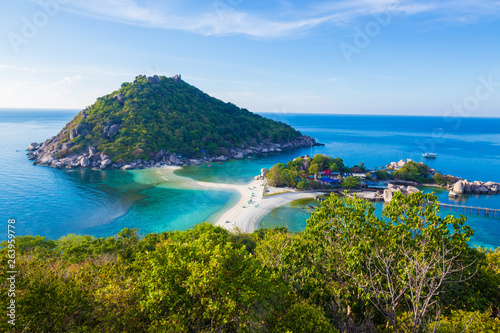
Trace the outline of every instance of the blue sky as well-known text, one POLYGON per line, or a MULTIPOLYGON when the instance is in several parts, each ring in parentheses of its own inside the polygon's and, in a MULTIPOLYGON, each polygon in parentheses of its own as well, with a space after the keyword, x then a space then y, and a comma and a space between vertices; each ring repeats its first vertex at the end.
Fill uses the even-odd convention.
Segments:
POLYGON ((500 117, 500 0, 430 0, 426 1, 406 0, 301 1, 271 0, 172 0, 46 0, 42 1, 17 0, 3 1, 0 16, 0 108, 70 108, 81 109, 93 103, 96 98, 117 89, 123 81, 132 81, 137 74, 181 75, 185 81, 216 97, 256 112, 297 112, 326 113, 479 116, 500 117))

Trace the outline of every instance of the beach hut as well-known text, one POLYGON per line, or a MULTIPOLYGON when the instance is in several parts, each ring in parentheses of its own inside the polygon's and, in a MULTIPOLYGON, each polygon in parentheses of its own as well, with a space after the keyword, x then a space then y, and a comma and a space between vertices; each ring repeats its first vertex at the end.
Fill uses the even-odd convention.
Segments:
POLYGON ((363 173, 363 171, 360 167, 356 166, 353 167, 349 170, 353 173, 363 173))

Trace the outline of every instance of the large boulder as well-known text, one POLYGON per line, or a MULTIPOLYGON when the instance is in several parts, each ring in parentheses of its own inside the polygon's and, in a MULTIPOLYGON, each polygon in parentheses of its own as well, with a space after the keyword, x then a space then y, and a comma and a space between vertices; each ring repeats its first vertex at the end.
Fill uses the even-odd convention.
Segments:
POLYGON ((116 124, 115 124, 111 126, 110 127, 108 133, 108 137, 111 138, 115 135, 118 130, 119 130, 120 126, 116 124))
POLYGON ((397 164, 398 167, 403 167, 406 163, 406 161, 402 160, 400 160, 397 164))
POLYGON ((33 142, 35 143, 31 143, 28 147, 27 150, 30 151, 34 151, 40 148, 41 145, 37 144, 39 143, 33 142))
POLYGON ((464 192, 464 185, 462 181, 457 181, 453 186, 452 191, 458 194, 463 194, 464 192))
POLYGON ((118 94, 112 97, 115 98, 117 100, 119 104, 123 105, 126 99, 126 97, 122 94, 118 94))
POLYGON ((408 194, 411 194, 420 192, 421 191, 417 188, 412 186, 408 186, 406 190, 408 194))
POLYGON ((54 155, 50 153, 49 154, 45 154, 40 157, 37 161, 37 163, 44 164, 51 164, 55 159, 54 155))
POLYGON ((178 157, 174 154, 171 154, 169 158, 169 161, 174 164, 179 164, 181 162, 178 157))
POLYGON ((75 139, 73 138, 77 137, 77 133, 75 129, 71 129, 70 131, 70 135, 69 136, 70 140, 75 139))
POLYGON ((486 186, 482 186, 478 188, 478 192, 482 194, 487 194, 489 192, 488 188, 484 187, 486 186))
POLYGON ((84 134, 86 130, 86 126, 81 124, 78 124, 75 128, 76 135, 78 136, 84 134))
POLYGON ((264 177, 266 176, 269 171, 269 169, 267 168, 262 168, 261 171, 261 176, 264 177))
POLYGON ((175 83, 180 83, 182 81, 181 76, 180 74, 173 76, 172 78, 175 83))
POLYGON ((110 165, 111 163, 112 165, 112 161, 109 159, 105 159, 101 161, 101 168, 102 166, 106 167, 110 165))
POLYGON ((455 198, 453 197, 458 197, 459 195, 453 191, 450 191, 449 193, 449 197, 455 198))
POLYGON ((126 165, 120 168, 123 170, 130 170, 135 169, 135 166, 131 165, 126 165))
POLYGON ((148 82, 152 83, 153 84, 158 84, 160 80, 158 75, 153 75, 155 76, 151 76, 147 78, 148 82))
POLYGON ((385 189, 383 193, 383 197, 384 201, 385 202, 387 203, 391 201, 393 197, 393 192, 389 189, 385 189))
POLYGON ((189 162, 194 165, 199 165, 202 163, 198 160, 196 159, 190 159, 189 162))
POLYGON ((244 157, 242 153, 240 152, 234 156, 232 157, 235 159, 243 159, 244 157))
POLYGON ((72 148, 75 144, 74 142, 65 142, 64 144, 63 142, 61 149, 62 151, 66 151, 72 148))
POLYGON ((90 159, 86 157, 83 157, 80 161, 80 166, 83 167, 89 167, 91 164, 90 159))

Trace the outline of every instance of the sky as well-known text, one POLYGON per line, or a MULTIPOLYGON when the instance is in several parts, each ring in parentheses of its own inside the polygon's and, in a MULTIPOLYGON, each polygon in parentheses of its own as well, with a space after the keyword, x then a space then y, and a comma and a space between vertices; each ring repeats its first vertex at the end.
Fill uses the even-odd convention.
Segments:
POLYGON ((82 109, 95 102, 96 98, 118 89, 122 82, 131 82, 139 74, 172 76, 180 73, 184 81, 215 97, 256 112, 416 115, 471 117, 500 117, 500 0, 376 0, 324 1, 270 0, 15 0, 2 0, 0 15, 0 108, 82 109))

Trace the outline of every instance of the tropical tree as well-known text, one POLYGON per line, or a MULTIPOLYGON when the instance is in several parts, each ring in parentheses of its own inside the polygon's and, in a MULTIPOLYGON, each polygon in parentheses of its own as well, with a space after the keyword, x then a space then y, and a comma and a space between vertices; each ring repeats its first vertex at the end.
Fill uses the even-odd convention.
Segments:
MULTIPOLYGON (((462 282, 470 278, 475 271, 470 269, 474 262, 467 262, 465 254, 468 249, 467 242, 474 232, 464 224, 466 218, 440 217, 438 200, 434 195, 418 193, 407 196, 397 193, 383 211, 384 219, 374 216, 374 207, 366 201, 355 198, 342 200, 334 196, 323 202, 321 208, 312 213, 305 231, 333 252, 330 256, 339 258, 333 262, 337 267, 336 274, 343 274, 353 282, 363 292, 363 296, 388 320, 394 332, 421 332, 429 328, 429 321, 439 320, 440 310, 439 296, 448 284, 462 282)), ((325 269, 335 270, 335 266, 325 269)))

